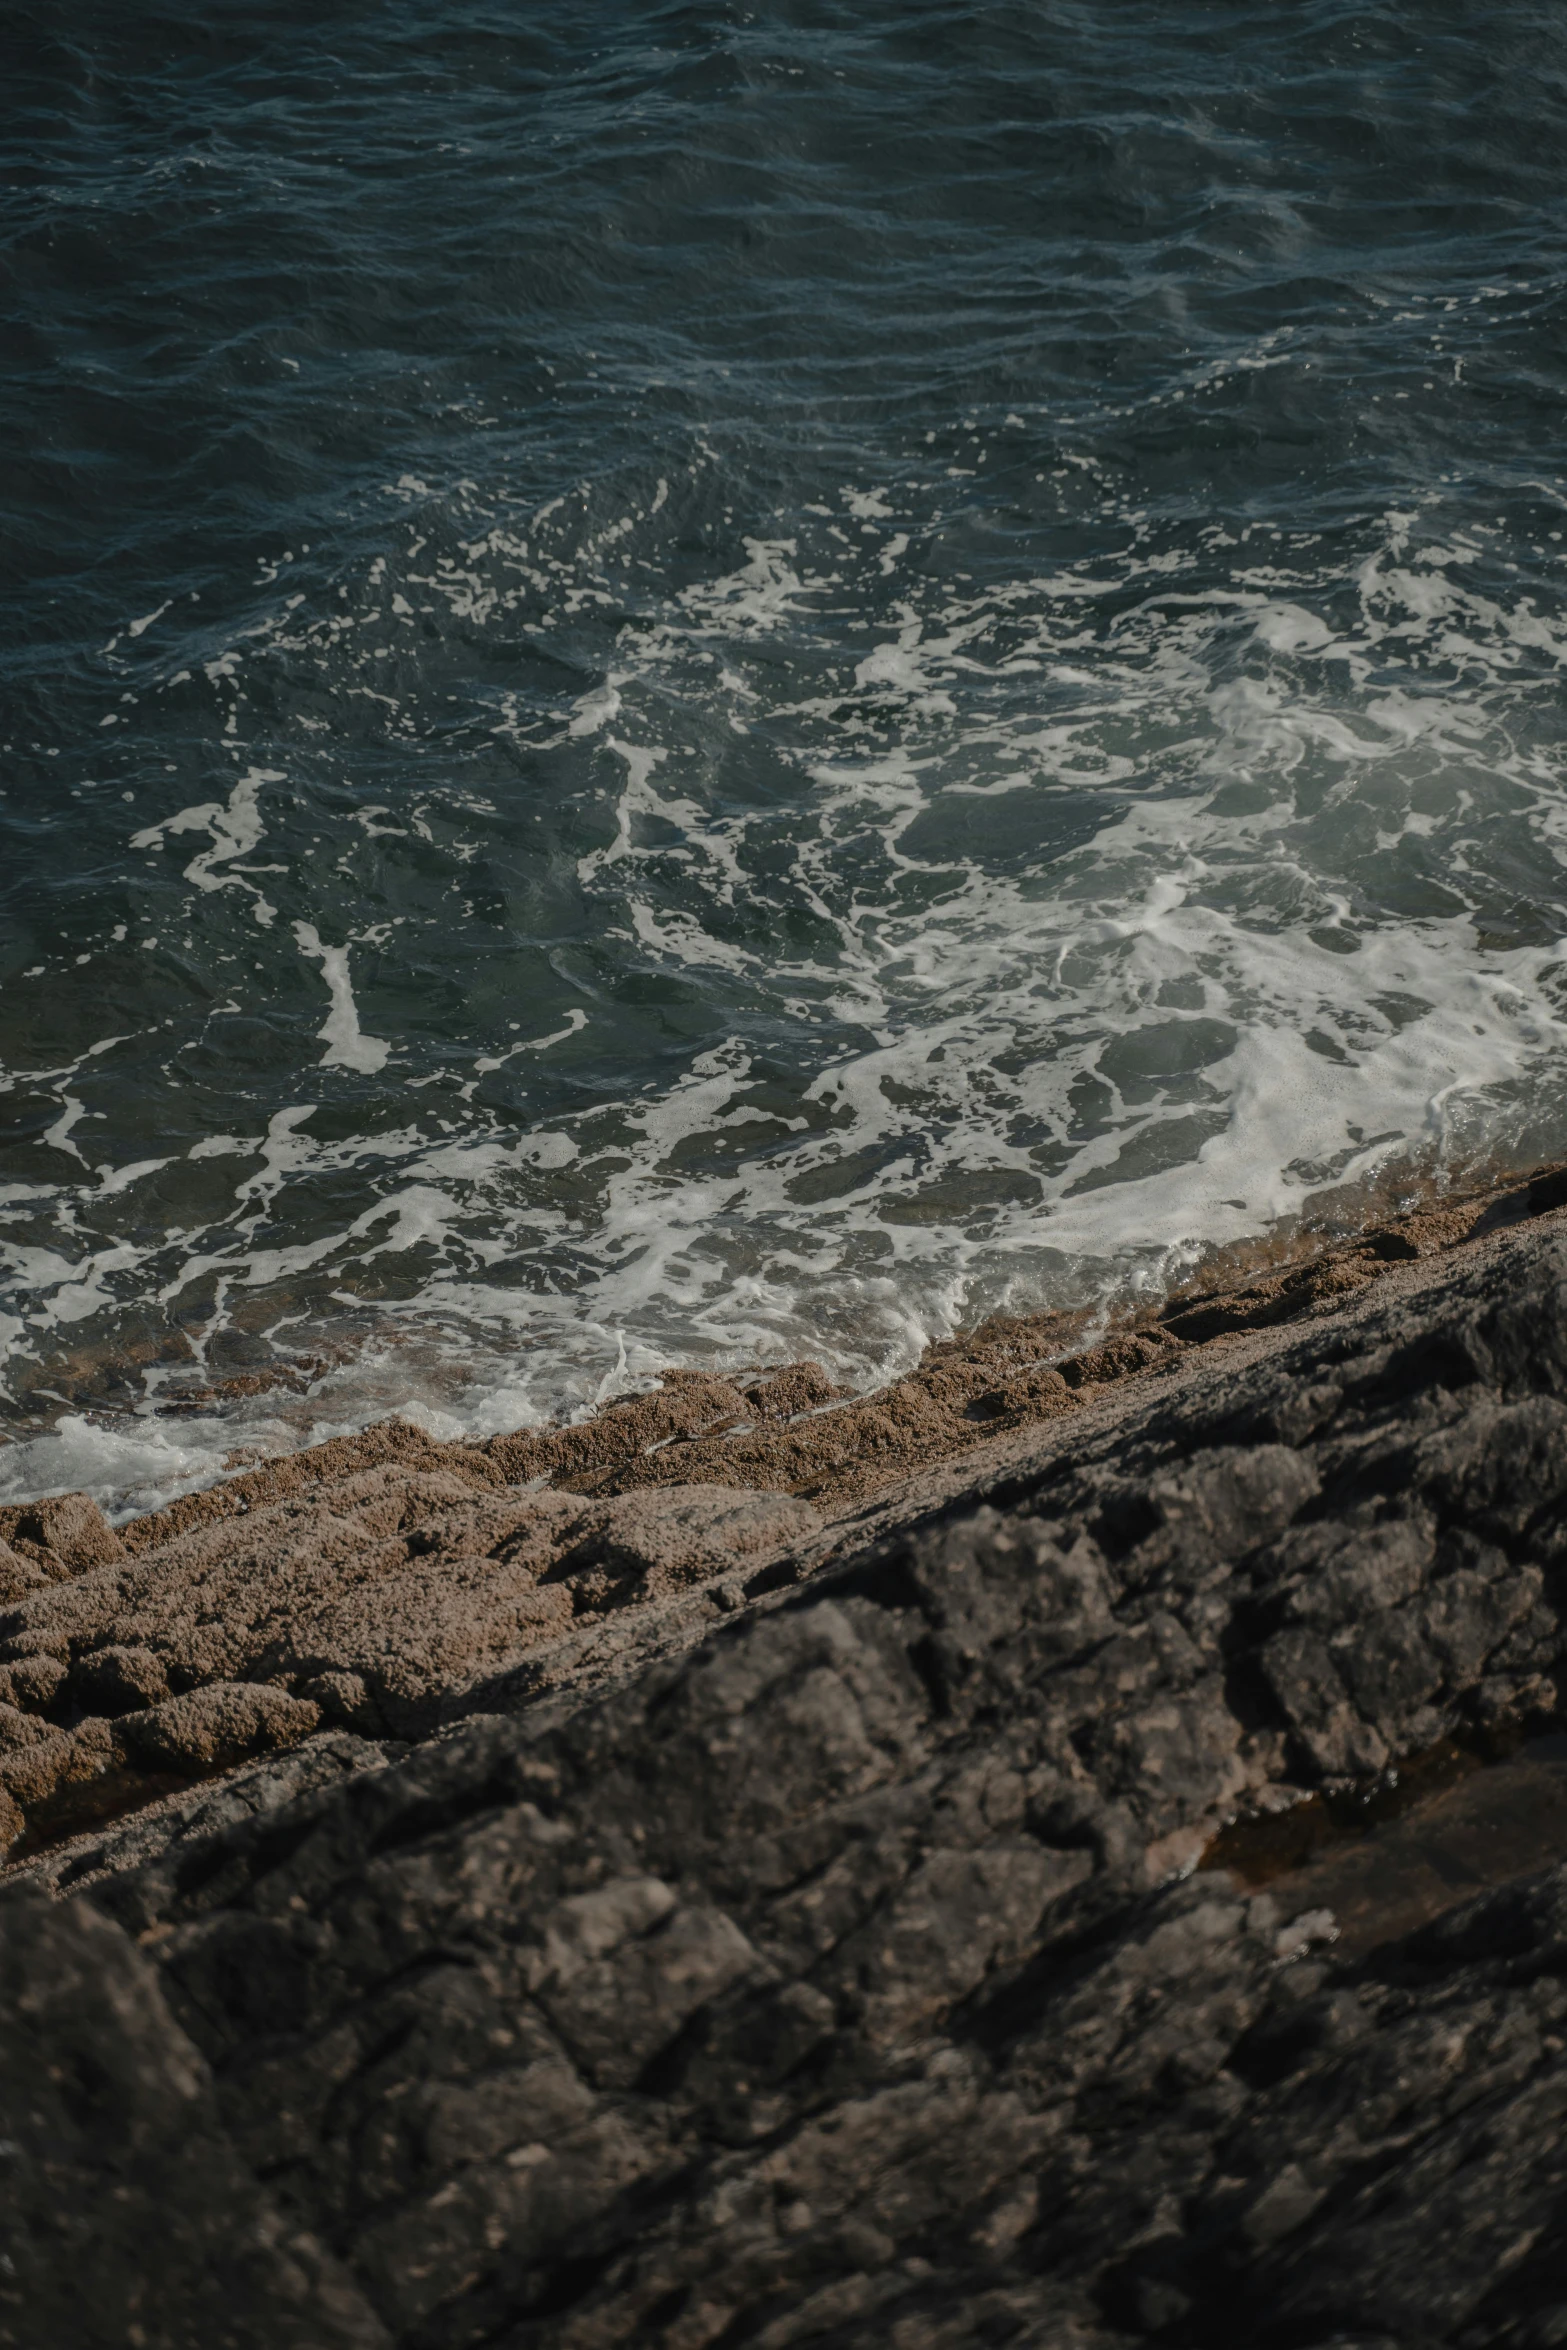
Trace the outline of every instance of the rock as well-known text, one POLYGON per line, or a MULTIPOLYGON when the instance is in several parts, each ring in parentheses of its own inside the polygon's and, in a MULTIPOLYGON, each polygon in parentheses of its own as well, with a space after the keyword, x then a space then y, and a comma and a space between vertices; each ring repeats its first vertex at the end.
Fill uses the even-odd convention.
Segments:
POLYGON ((124 1549, 133 1556, 162 1547, 180 1536, 218 1520, 264 1508, 355 1478, 391 1470, 394 1478, 414 1479, 431 1470, 472 1495, 495 1489, 505 1481, 491 1460, 467 1445, 441 1444, 409 1422, 394 1420, 263 1463, 212 1488, 181 1497, 165 1509, 125 1525, 119 1533, 124 1549))
POLYGON ((691 1488, 659 1487, 627 1494, 584 1514, 573 1528, 571 1541, 548 1570, 548 1581, 571 1581, 578 1612, 620 1603, 626 1598, 675 1589, 713 1577, 738 1562, 807 1542, 821 1528, 820 1514, 807 1503, 784 1496, 712 1486, 691 1488))
POLYGON ((47 1652, 29 1652, 22 1650, 0 1666, 0 1699, 18 1709, 33 1714, 46 1713, 68 1679, 68 1666, 61 1658, 47 1652))
POLYGON ((579 1618, 659 1599, 801 1543, 821 1522, 809 1505, 791 1498, 708 1486, 654 1490, 596 1504, 570 1494, 505 1492, 487 1462, 482 1480, 432 1464, 428 1447, 412 1461, 355 1470, 315 1491, 295 1485, 282 1500, 202 1519, 165 1542, 32 1592, 0 1618, 0 1697, 25 1710, 120 1719, 160 1704, 170 1691, 231 1683, 293 1685, 339 1722, 367 1734, 427 1732, 538 1648, 561 1639, 579 1618))
POLYGON ((0 1538, 0 1606, 5 1606, 44 1586, 53 1579, 38 1560, 14 1549, 0 1538))
MULTIPOLYGON (((79 1876, 31 1860, 36 1880, 86 1889, 45 1916, 82 1918, 95 1977, 0 1895, 55 2184, 49 2241, 103 2247, 27 2267, 5 2316, 35 2339, 73 2338, 51 2294, 102 2293, 108 2339, 124 2338, 122 2280, 141 2181, 86 2166, 66 2084, 85 2076, 73 2034, 103 2030, 94 2125, 106 2146, 147 2145, 146 2178, 189 2228, 148 2282, 168 2341, 212 2339, 212 2294, 265 2234, 337 2309, 410 2350, 700 2350, 708 2344, 945 2350, 1002 2341, 1120 2350, 1133 2339, 1535 2350, 1567 2338, 1560 2246, 1567 2089, 1567 1853, 1492 1885, 1433 1880, 1447 1908, 1416 1928, 1379 1916, 1374 1868, 1350 1936, 1324 1901, 1196 1864, 1251 1802, 1274 1824, 1346 1818, 1413 1738, 1471 1763, 1540 1727, 1567 1659, 1567 1239, 1553 1229, 1402 1259, 1293 1319, 1253 1321, 1172 1372, 1085 1383, 1057 1420, 1002 1439, 982 1479, 926 1479, 859 1524, 711 1476, 533 1496, 445 1475, 419 1453, 202 1523, 23 1604, 7 1671, 60 1664, 59 1714, 119 1606, 122 1648, 168 1638, 207 1683, 153 1706, 47 1733, 0 1759, 0 1775, 87 1737, 185 1770, 240 1737, 278 1741, 330 1702, 335 1719, 501 1690, 475 1663, 600 1641, 614 1666, 592 1690, 557 1672, 397 1756, 341 1729, 180 1798, 183 1812, 81 1837, 79 1876), (148 2047, 209 2068, 171 2123, 147 2081, 148 2047), (196 2146, 213 2194, 164 2166, 196 2146)), ((1041 1367, 999 1357, 941 1373, 964 1406, 1041 1367)), ((941 1402, 914 1386, 877 1402, 891 1451, 941 1402)))
POLYGON ((1023 1421, 1033 1418, 1046 1419, 1073 1408, 1073 1387, 1061 1372, 1049 1367, 1037 1367, 1005 1381, 993 1392, 1003 1411, 1023 1421))
POLYGON ((1389 1761, 1389 1749, 1377 1729, 1358 1714, 1327 1645, 1305 1628, 1291 1627, 1274 1635, 1265 1645, 1259 1660, 1265 1681, 1300 1745, 1304 1767, 1322 1777, 1372 1777, 1389 1761))
POLYGON ((52 1725, 42 1721, 35 1715, 22 1712, 9 1704, 0 1703, 0 1752, 36 1744, 50 1739, 59 1734, 52 1725))
POLYGON ((0 2337, 7 2344, 231 2345, 233 2350, 385 2350, 389 2338, 360 2291, 316 2240, 272 2203, 237 2156, 223 2127, 207 2067, 170 2018, 148 1962, 92 1908, 14 1896, 0 1910, 0 2337))
POLYGON ((76 1662, 69 1676, 69 1696, 81 1710, 111 1718, 158 1704, 170 1695, 164 1660, 148 1649, 116 1643, 87 1653, 76 1662))
POLYGON ((192 1773, 217 1769, 252 1756, 289 1748, 311 1735, 322 1717, 318 1705, 269 1686, 231 1682, 213 1684, 125 1718, 119 1735, 133 1758, 145 1768, 192 1773))
POLYGON ((273 1753, 138 1804, 117 1818, 57 1839, 39 1855, 12 1867, 8 1882, 58 1891, 78 1891, 113 1873, 133 1869, 167 1871, 172 1883, 186 1856, 226 1827, 279 1810, 297 1797, 355 1775, 383 1768, 407 1749, 337 1731, 321 1731, 289 1750, 273 1753))
POLYGON ((0 1507, 0 1538, 15 1549, 47 1554, 65 1574, 76 1575, 124 1556, 122 1544, 94 1502, 83 1493, 70 1493, 40 1502, 0 1507))
POLYGON ((1070 1359, 1059 1374, 1064 1385, 1072 1389, 1125 1377, 1169 1359, 1178 1344, 1177 1336, 1162 1331, 1131 1332, 1070 1359))
POLYGON ((56 1731, 33 1742, 0 1752, 0 1788, 9 1802, 12 1827, 9 1844, 21 1833, 14 1823, 19 1816, 32 1829, 43 1833, 56 1823, 73 1822, 93 1808, 97 1786, 117 1770, 123 1758, 107 1722, 91 1720, 70 1731, 56 1731))
POLYGON ((321 1673, 302 1683, 295 1694, 318 1706, 324 1719, 350 1729, 373 1729, 379 1722, 379 1710, 364 1677, 358 1673, 334 1670, 321 1673))
POLYGON ((793 1364, 744 1390, 744 1400, 749 1412, 762 1419, 787 1419, 803 1412, 816 1410, 842 1397, 846 1391, 834 1383, 822 1365, 814 1361, 807 1360, 793 1364))
POLYGON ((607 1470, 661 1446, 750 1418, 747 1398, 728 1381, 691 1372, 667 1373, 659 1391, 620 1398, 587 1422, 555 1432, 529 1431, 491 1439, 488 1453, 508 1479, 519 1482, 547 1473, 563 1486, 593 1485, 607 1470))

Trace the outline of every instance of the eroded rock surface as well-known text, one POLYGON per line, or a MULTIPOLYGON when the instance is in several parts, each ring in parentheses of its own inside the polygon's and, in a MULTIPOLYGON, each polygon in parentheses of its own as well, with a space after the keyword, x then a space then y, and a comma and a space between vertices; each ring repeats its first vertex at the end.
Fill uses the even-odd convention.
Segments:
MULTIPOLYGON (((822 1521, 807 1502, 717 1486, 665 1489, 602 1500, 506 1487, 489 1459, 448 1445, 425 1460, 415 1445, 376 1467, 353 1467, 303 1493, 216 1516, 128 1552, 82 1495, 42 1506, 75 1532, 71 1560, 0 1612, 0 1847, 25 1850, 185 1779, 296 1745, 324 1726, 408 1739, 485 1702, 482 1691, 542 1646, 560 1649, 575 1629, 633 1607, 658 1616, 660 1604, 738 1572, 743 1582, 770 1558, 808 1542, 822 1521)), ((717 1615, 732 1595, 720 1593, 700 1620, 717 1615)))
MULTIPOLYGON (((1110 1422, 1063 1419, 1032 1455, 793 1589, 759 1590, 698 1643, 605 1691, 492 1716, 164 1845, 59 1906, 25 1885, 0 1901, 12 2000, 98 2068, 119 2144, 169 2142, 161 2064, 187 2067, 191 2143, 213 2148, 210 2230, 200 2249, 138 2286, 148 2342, 197 2340, 211 2279, 261 2232, 336 2294, 334 2325, 415 2350, 826 2345, 1276 2345, 1535 2350, 1566 2341, 1567 1860, 1341 1958, 1331 1918, 1189 1867, 1235 1808, 1357 1781, 1446 1735, 1484 1749, 1555 1720, 1567 1644, 1567 1240, 1552 1228, 1484 1248, 1397 1295, 1368 1289, 1250 1362, 1218 1353, 1110 1422), (135 1986, 135 2014, 48 2001, 64 1966, 135 1986)), ((507 1494, 481 1479, 454 1510, 486 1529, 491 1574, 526 1550, 533 1592, 581 1591, 599 1612, 621 1604, 622 1500, 507 1494)), ((0 2089, 0 2130, 35 2164, 68 2134, 44 2081, 0 2089)), ((103 1649, 34 1647, 71 1675, 110 1646, 151 1653, 172 1624, 143 1586, 103 1649)), ((333 1558, 473 1559, 361 1516, 333 1558)), ((37 2264, 0 2280, 0 2340, 36 2339, 37 2264)), ((88 2289, 126 2307, 134 2231, 120 2209, 88 2289)), ((100 2174, 72 2153, 51 2226, 83 2229, 100 2174)), ((364 1634, 351 1668, 368 1691, 413 1688, 364 1634)), ((109 1561, 22 1603, 60 1624, 109 1561)), ((156 2157, 144 2189, 122 2164, 128 2216, 170 2194, 156 2157)), ((333 1527, 378 1506, 360 1487, 333 1502, 333 1527)), ((290 1671, 349 1669, 296 1639, 290 1671)), ((272 1651, 212 1651, 231 1681, 272 1651)), ((175 1697, 99 1720, 152 1722, 175 1697)), ((196 1527, 164 1553, 202 1558, 196 1527)), ((644 1527, 637 1575, 659 1571, 644 1527)))

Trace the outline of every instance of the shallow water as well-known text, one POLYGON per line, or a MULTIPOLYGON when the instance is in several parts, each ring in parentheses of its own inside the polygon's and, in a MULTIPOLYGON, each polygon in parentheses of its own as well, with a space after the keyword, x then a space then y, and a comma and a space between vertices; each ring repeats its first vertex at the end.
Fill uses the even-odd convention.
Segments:
MULTIPOLYGON (((1266 1888, 1283 1920, 1319 1921, 1320 1929, 1311 1939, 1338 1945, 1339 1956, 1356 1958, 1406 1935, 1483 1892, 1567 1861, 1567 1737, 1551 1733, 1488 1765, 1456 1749, 1425 1758, 1425 1766, 1364 1800, 1344 1799, 1330 1815, 1316 1798, 1289 1812, 1238 1824, 1217 1838, 1201 1865, 1228 1868, 1241 1886, 1266 1888)), ((1308 1937, 1287 1934, 1286 1948, 1304 1949, 1308 1937)))
POLYGON ((867 1383, 977 1315, 1154 1292, 1202 1256, 1403 1167, 1443 1175, 1567 1154, 1567 813, 1563 736, 1563 16, 1542 6, 941 5, 588 5, 557 20, 463 0, 416 11, 170 5, 34 20, 5 114, 7 302, 22 363, 5 381, 3 798, 7 1451, 0 1493, 82 1484, 125 1509, 211 1477, 235 1447, 291 1445, 403 1407, 446 1434, 572 1410, 671 1361, 737 1364, 813 1355, 867 1383))

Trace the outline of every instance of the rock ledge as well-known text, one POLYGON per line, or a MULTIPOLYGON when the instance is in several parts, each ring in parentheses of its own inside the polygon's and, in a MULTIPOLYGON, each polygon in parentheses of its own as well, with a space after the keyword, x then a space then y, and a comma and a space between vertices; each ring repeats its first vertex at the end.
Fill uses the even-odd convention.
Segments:
POLYGON ((396 2344, 409 2350, 1018 2345, 1518 2346, 1566 2343, 1567 1854, 1547 1805, 1532 1838, 1475 1835, 1485 1802, 1544 1805, 1567 1650, 1567 1234, 1556 1212, 1314 1298, 1306 1318, 1236 1319, 1201 1348, 1157 1349, 1132 1376, 852 1511, 699 1477, 615 1493, 516 1489, 490 1454, 451 1492, 433 1463, 410 1517, 405 1482, 361 1463, 329 1489, 191 1523, 117 1556, 78 1511, 20 1594, 0 1627, 15 1735, 5 1766, 27 1821, 92 1769, 35 1798, 58 1742, 187 1775, 136 1817, 23 1862, 0 1901, 0 2127, 8 2167, 0 2340, 396 2344), (1429 1753, 1465 1758, 1469 1858, 1417 1898, 1372 1890, 1347 1935, 1311 1868, 1215 1868, 1228 1821, 1357 1800, 1429 1753))

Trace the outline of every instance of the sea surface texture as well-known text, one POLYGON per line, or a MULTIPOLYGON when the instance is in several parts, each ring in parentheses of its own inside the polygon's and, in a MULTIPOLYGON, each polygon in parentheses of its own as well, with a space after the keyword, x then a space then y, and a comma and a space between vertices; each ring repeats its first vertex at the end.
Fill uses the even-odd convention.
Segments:
POLYGON ((669 1364, 735 1366, 817 1356, 848 1384, 884 1379, 981 1314, 1153 1295, 1212 1251, 1430 1179, 1567 1153, 1566 13, 1557 5, 838 0, 727 4, 85 4, 4 10, 0 739, 5 1426, 0 1493, 83 1486, 124 1510, 213 1477, 234 1454, 290 1446, 402 1409, 445 1436, 581 1409, 669 1364))

